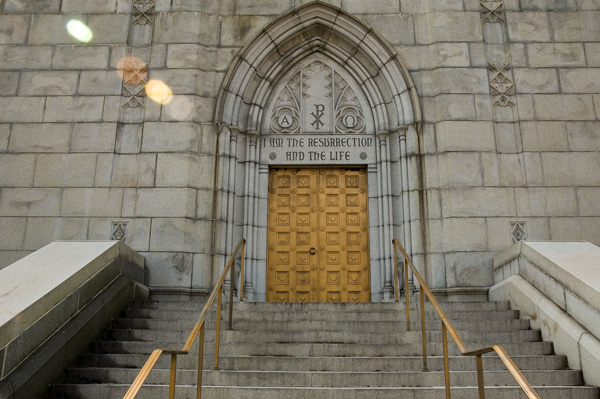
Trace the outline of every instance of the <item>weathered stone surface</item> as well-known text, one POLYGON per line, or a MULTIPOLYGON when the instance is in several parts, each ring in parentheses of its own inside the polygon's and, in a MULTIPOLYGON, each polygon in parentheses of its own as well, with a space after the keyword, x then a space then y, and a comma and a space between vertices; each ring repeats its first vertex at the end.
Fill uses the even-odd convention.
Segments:
MULTIPOLYGON (((413 16, 409 15, 366 15, 361 18, 363 20, 379 32, 393 45, 408 45, 415 44, 415 32, 413 16)), ((369 7, 372 8, 372 3, 369 7)))
POLYGON ((574 12, 556 12, 550 13, 550 22, 552 27, 554 39, 559 42, 589 42, 600 41, 600 26, 596 23, 600 18, 600 12, 596 11, 572 13, 574 12))
POLYGON ((76 0, 62 0, 61 9, 64 13, 114 13, 116 9, 117 0, 96 0, 93 2, 83 2, 76 0))
POLYGON ((582 43, 533 43, 527 45, 527 52, 530 66, 536 68, 578 66, 585 66, 586 64, 584 48, 582 43))
POLYGON ((19 94, 27 96, 46 95, 54 96, 59 95, 74 95, 77 91, 77 85, 79 78, 79 73, 74 71, 38 71, 34 72, 22 72, 19 88, 19 94))
POLYGON ((541 153, 545 184, 549 186, 571 186, 575 185, 588 186, 594 186, 598 183, 595 173, 596 168, 600 167, 600 154, 596 152, 568 153, 549 153, 541 153))
POLYGON ((195 208, 196 194, 195 190, 184 188, 144 188, 137 190, 137 195, 135 211, 135 216, 142 217, 153 217, 176 218, 193 217, 195 213, 195 208))
POLYGON ((579 207, 579 214, 582 216, 595 216, 600 214, 600 188, 593 187, 595 188, 577 188, 577 203, 579 207))
POLYGON ((61 189, 43 189, 37 188, 33 189, 17 188, 2 188, 0 191, 0 216, 58 216, 60 213, 61 189))
POLYGON ((109 45, 126 44, 129 31, 129 24, 130 16, 127 14, 118 14, 111 13, 107 14, 90 15, 87 21, 87 25, 93 31, 93 36, 90 43, 111 44, 109 45))
POLYGON ((52 65, 53 69, 106 69, 109 63, 110 47, 103 45, 60 45, 56 47, 52 60, 52 65))
POLYGON ((75 37, 71 36, 65 27, 70 20, 85 21, 85 17, 78 15, 41 14, 35 14, 32 16, 31 27, 28 40, 29 44, 71 44, 78 43, 78 41, 75 37))
POLYGON ((476 153, 469 153, 456 152, 439 155, 440 187, 471 186, 482 186, 482 170, 480 154, 476 153), (457 173, 460 169, 461 173, 457 173))
POLYGON ((198 124, 188 123, 174 123, 152 122, 144 124, 144 132, 142 146, 142 151, 157 152, 190 151, 198 151, 201 128, 198 124))
POLYGON ((546 42, 550 40, 550 26, 547 18, 541 18, 540 12, 507 12, 506 17, 507 21, 509 38, 511 42, 546 42))
POLYGON ((446 272, 446 287, 486 287, 490 285, 493 280, 490 257, 492 253, 486 252, 479 252, 474 251, 470 252, 465 252, 449 253, 444 256, 445 264, 447 265, 446 272))
POLYGON ((243 46, 263 28, 267 24, 273 19, 271 17, 261 16, 244 15, 242 16, 223 16, 221 23, 221 35, 220 42, 221 46, 229 47, 234 46, 239 47, 243 46))
POLYGON ((596 93, 600 92, 600 68, 574 68, 570 69, 559 69, 561 86, 564 93, 596 93))
POLYGON ((123 189, 95 188, 64 188, 61 206, 61 215, 64 216, 118 217, 121 215, 121 209, 123 193, 123 189))
POLYGON ((473 12, 448 11, 444 12, 433 12, 425 14, 419 14, 415 15, 415 22, 416 42, 424 44, 438 42, 460 42, 481 41, 483 38, 482 34, 481 17, 479 12, 473 12))
POLYGON ((487 250, 487 237, 486 232, 485 219, 477 218, 447 218, 443 219, 444 245, 444 251, 449 252, 483 251, 487 250))
POLYGON ((82 95, 121 95, 122 81, 116 71, 109 70, 107 71, 85 71, 81 72, 78 93, 82 95))
POLYGON ((570 148, 567 139, 567 131, 565 122, 545 122, 541 121, 537 122, 528 122, 521 122, 521 132, 523 147, 524 151, 566 151, 570 148))
POLYGON ((52 46, 0 46, 0 69, 19 69, 28 70, 47 69, 50 67, 52 58, 52 46))
POLYGON ((2 172, 0 175, 0 187, 31 187, 33 183, 33 176, 35 161, 35 156, 30 154, 5 154, 0 157, 0 169, 2 172))
POLYGON ((540 69, 531 69, 515 68, 513 70, 515 81, 515 88, 518 93, 557 93, 560 91, 558 78, 556 70, 548 68, 540 69))
POLYGON ((145 283, 151 287, 190 287, 191 283, 193 264, 193 255, 179 252, 146 252, 142 253, 146 261, 146 266, 149 278, 145 283))
POLYGON ((280 14, 292 8, 293 4, 292 0, 259 0, 257 1, 242 1, 237 3, 235 9, 236 14, 249 15, 272 14, 280 14))
POLYGON ((116 123, 75 123, 73 127, 71 143, 71 150, 77 152, 114 152, 116 132, 117 127, 116 123))
POLYGON ((536 117, 540 120, 592 120, 596 119, 594 109, 593 100, 591 96, 582 94, 578 95, 573 94, 571 95, 535 95, 534 100, 536 117))
POLYGON ((24 44, 26 41, 30 17, 29 15, 0 15, 0 44, 24 44))
POLYGON ((516 209, 514 196, 514 192, 512 188, 482 187, 472 187, 470 188, 448 189, 441 191, 442 205, 442 211, 445 217, 485 217, 483 216, 493 217, 512 216, 516 214, 516 209))
POLYGON ((19 80, 20 72, 12 72, 0 71, 0 96, 15 96, 17 93, 17 89, 19 84, 19 80))
POLYGON ((0 97, 0 109, 2 109, 2 113, 0 113, 0 122, 25 122, 41 122, 43 117, 44 109, 44 105, 46 101, 46 97, 0 97))
POLYGON ((575 10, 577 7, 577 0, 533 0, 522 3, 522 8, 526 10, 538 10, 542 11, 551 10, 575 10))
POLYGON ((585 43, 585 54, 589 67, 600 67, 600 43, 585 43))
POLYGON ((44 114, 44 122, 98 122, 102 121, 103 108, 104 102, 104 97, 92 96, 86 96, 72 97, 63 96, 59 97, 48 97, 44 114))
POLYGON ((37 187, 92 187, 94 180, 94 174, 96 163, 96 154, 40 154, 37 161, 34 182, 37 187))
POLYGON ((0 241, 3 245, 3 249, 10 250, 21 250, 25 234, 26 220, 25 218, 5 217, 0 217, 0 241))
POLYGON ((202 185, 206 186, 207 181, 210 184, 211 169, 207 169, 200 164, 201 157, 196 155, 188 154, 158 154, 156 169, 156 186, 161 187, 199 187, 203 179, 204 181, 202 185))
POLYGON ((214 45, 218 43, 219 37, 219 18, 218 16, 195 12, 179 12, 175 13, 160 13, 156 15, 154 27, 154 43, 194 43, 206 45, 214 45))
POLYGON ((55 12, 59 11, 60 7, 60 0, 6 0, 4 6, 4 11, 7 13, 14 13, 37 12, 55 12))
POLYGON ((438 151, 442 152, 449 151, 495 151, 495 143, 493 127, 491 122, 469 122, 455 121, 447 121, 436 123, 436 131, 438 143, 438 151))
POLYGON ((75 240, 77 241, 86 240, 87 236, 88 223, 88 219, 72 218, 29 218, 26 231, 24 247, 30 250, 36 250, 54 241, 61 240, 75 240))
POLYGON ((9 145, 9 151, 14 152, 34 152, 45 153, 56 152, 65 153, 69 151, 69 146, 72 127, 70 123, 40 123, 36 124, 16 124, 13 128, 9 145))
POLYGON ((11 127, 9 124, 0 124, 0 152, 6 152, 8 148, 9 139, 10 135, 11 127))
POLYGON ((600 151, 600 122, 594 121, 588 122, 566 122, 566 128, 568 139, 570 149, 574 151, 600 151))

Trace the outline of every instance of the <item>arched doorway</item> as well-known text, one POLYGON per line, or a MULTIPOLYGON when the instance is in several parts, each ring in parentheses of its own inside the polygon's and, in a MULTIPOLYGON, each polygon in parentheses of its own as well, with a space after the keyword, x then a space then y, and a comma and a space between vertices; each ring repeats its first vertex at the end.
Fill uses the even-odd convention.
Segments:
POLYGON ((408 177, 415 172, 407 150, 407 140, 417 142, 420 119, 418 99, 411 79, 392 48, 365 24, 337 8, 317 1, 290 11, 271 23, 239 53, 227 74, 218 100, 216 117, 219 130, 220 176, 216 234, 223 253, 227 253, 240 235, 248 239, 246 286, 250 300, 313 301, 381 301, 391 299, 393 294, 392 236, 401 237, 411 252, 419 201, 413 197, 420 180, 408 177), (309 201, 305 213, 298 209, 302 200, 309 201), (358 232, 362 241, 354 243, 353 238, 358 232), (336 263, 337 269, 329 269, 328 261, 336 263), (351 202, 364 203, 352 210, 351 202), (303 187, 302 175, 311 186, 303 187), (300 257, 309 263, 302 269, 300 257))

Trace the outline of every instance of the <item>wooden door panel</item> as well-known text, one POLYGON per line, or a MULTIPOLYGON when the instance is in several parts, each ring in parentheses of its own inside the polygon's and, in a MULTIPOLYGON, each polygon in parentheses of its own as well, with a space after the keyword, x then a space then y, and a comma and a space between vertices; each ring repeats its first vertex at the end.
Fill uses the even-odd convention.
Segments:
POLYGON ((329 169, 272 169, 269 181, 269 197, 267 275, 267 300, 283 302, 370 302, 367 196, 366 174, 364 169, 329 169))

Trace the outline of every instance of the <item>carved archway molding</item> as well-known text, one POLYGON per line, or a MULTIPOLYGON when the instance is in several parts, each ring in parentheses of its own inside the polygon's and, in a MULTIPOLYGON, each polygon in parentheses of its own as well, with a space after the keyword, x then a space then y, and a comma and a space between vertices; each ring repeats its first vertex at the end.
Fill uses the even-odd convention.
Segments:
MULTIPOLYGON (((379 292, 377 300, 389 299, 392 294, 392 275, 391 246, 383 245, 394 236, 401 236, 411 252, 422 253, 410 243, 419 240, 411 224, 418 219, 420 201, 410 196, 420 186, 413 159, 407 155, 407 137, 411 146, 418 148, 418 134, 421 122, 420 105, 412 79, 393 48, 380 36, 364 23, 340 9, 318 1, 291 10, 278 18, 267 26, 241 50, 234 60, 224 80, 217 104, 215 119, 219 134, 219 172, 216 179, 217 195, 215 214, 216 252, 220 254, 228 253, 238 236, 247 236, 250 245, 247 254, 247 284, 251 298, 254 292, 258 293, 255 299, 262 300, 264 289, 255 286, 261 283, 260 269, 265 268, 267 195, 258 188, 264 188, 269 165, 260 164, 259 140, 266 113, 270 100, 281 81, 304 61, 318 56, 344 68, 344 72, 356 82, 370 109, 370 134, 377 138, 377 161, 366 165, 370 178, 369 185, 377 186, 377 220, 373 220, 371 229, 378 238, 371 242, 378 246, 376 262, 382 264, 377 270, 380 287, 374 287, 373 292, 379 292)), ((222 258, 216 257, 215 268, 222 267, 222 258)))

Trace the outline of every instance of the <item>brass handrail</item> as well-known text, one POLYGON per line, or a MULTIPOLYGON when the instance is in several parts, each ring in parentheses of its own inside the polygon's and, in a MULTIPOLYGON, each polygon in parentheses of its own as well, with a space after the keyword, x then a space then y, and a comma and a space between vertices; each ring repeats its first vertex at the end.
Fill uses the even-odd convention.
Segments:
MULTIPOLYGON (((422 340, 423 356, 423 371, 427 371, 427 352, 425 320, 425 296, 426 294, 441 320, 442 324, 442 334, 445 378, 446 398, 450 399, 450 380, 447 333, 449 333, 459 349, 464 356, 476 356, 477 381, 478 385, 479 399, 485 399, 485 392, 482 355, 491 352, 495 352, 498 356, 529 399, 541 399, 503 348, 498 345, 482 348, 475 350, 469 351, 455 329, 429 288, 412 262, 398 239, 394 238, 392 242, 394 249, 394 280, 396 291, 396 301, 398 301, 398 291, 399 287, 397 268, 397 249, 400 250, 405 260, 404 264, 405 290, 408 285, 408 268, 410 267, 420 286, 422 340)), ((410 295, 406 295, 407 330, 410 330, 410 318, 409 299, 410 295)))
POLYGON ((217 284, 211 293, 199 317, 186 342, 181 350, 159 349, 154 350, 125 395, 122 399, 133 399, 137 394, 161 355, 162 354, 171 354, 171 359, 169 393, 169 399, 175 399, 176 366, 178 355, 188 355, 195 340, 199 335, 197 382, 197 399, 201 399, 202 376, 204 349, 204 341, 205 321, 209 311, 216 298, 217 299, 216 330, 214 364, 213 370, 218 370, 221 310, 223 285, 228 272, 230 273, 229 314, 229 329, 232 328, 233 294, 235 276, 233 264, 234 265, 237 253, 241 250, 240 289, 240 301, 243 301, 244 256, 246 241, 243 237, 237 245, 229 259, 223 271, 217 284))

